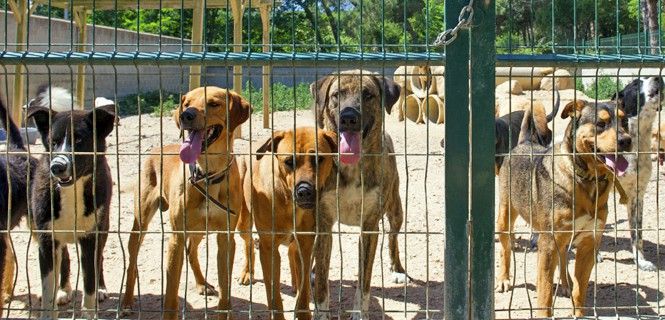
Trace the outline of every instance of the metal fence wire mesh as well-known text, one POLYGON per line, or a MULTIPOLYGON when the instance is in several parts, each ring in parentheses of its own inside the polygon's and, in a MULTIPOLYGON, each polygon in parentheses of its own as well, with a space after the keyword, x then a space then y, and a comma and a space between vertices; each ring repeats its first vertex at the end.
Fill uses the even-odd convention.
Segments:
POLYGON ((662 6, 661 0, 572 1, 518 0, 476 1, 250 0, 155 1, 97 0, 1 0, 0 5, 0 116, 3 122, 0 140, 0 296, 3 318, 218 318, 489 319, 580 316, 607 317, 659 317, 662 312, 660 230, 665 130, 661 108, 663 97, 662 6))

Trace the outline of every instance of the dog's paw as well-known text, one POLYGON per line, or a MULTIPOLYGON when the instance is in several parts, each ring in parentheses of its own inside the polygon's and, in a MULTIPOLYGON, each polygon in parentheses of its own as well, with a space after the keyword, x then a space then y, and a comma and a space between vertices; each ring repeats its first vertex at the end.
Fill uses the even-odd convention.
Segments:
POLYGON ((327 312, 315 311, 313 315, 313 320, 329 320, 330 318, 329 312, 327 312))
POLYGON ((216 291, 214 286, 206 282, 202 283, 204 284, 197 284, 197 291, 199 295, 206 296, 204 295, 213 296, 217 296, 218 292, 216 291))
POLYGON ((604 259, 601 253, 599 251, 596 256, 596 263, 601 263, 605 260, 604 259))
POLYGON ((569 298, 571 297, 571 291, 570 287, 562 285, 559 285, 556 292, 558 296, 569 298))
POLYGON ((640 259, 642 260, 638 260, 637 265, 638 266, 640 270, 644 271, 653 272, 657 270, 657 268, 655 264, 645 259, 640 259))
POLYGON ((239 284, 243 286, 247 286, 251 284, 252 282, 252 280, 251 273, 247 271, 243 270, 238 280, 239 284))
POLYGON ((57 305, 63 305, 71 303, 72 293, 71 289, 59 289, 56 296, 56 301, 57 305))
POLYGON ((511 290, 511 284, 509 279, 506 279, 502 280, 498 280, 497 283, 495 290, 500 293, 505 292, 507 292, 511 290))
POLYGON ((107 292, 106 288, 100 288, 97 293, 97 300, 98 302, 102 302, 106 300, 109 296, 107 292))
POLYGON ((392 272, 391 276, 392 280, 393 283, 398 284, 405 284, 410 282, 411 280, 411 278, 405 273, 396 272, 392 272))
POLYGON ((365 316, 363 316, 362 312, 352 312, 348 319, 353 320, 360 320, 367 319, 367 317, 365 316))

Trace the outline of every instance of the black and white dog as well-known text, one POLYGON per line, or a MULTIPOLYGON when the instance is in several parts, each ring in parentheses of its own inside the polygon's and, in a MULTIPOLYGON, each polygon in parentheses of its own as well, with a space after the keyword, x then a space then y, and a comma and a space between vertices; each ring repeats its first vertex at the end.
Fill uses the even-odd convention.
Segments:
POLYGON ((662 77, 649 77, 645 78, 635 79, 613 97, 617 104, 622 107, 628 118, 628 124, 633 143, 631 153, 624 156, 629 162, 629 168, 625 175, 616 177, 627 195, 621 202, 626 204, 631 238, 631 242, 635 263, 641 270, 654 271, 658 268, 644 257, 642 235, 643 199, 652 174, 651 146, 652 128, 664 98, 664 85, 662 77))
MULTIPOLYGON (((7 232, 17 226, 23 217, 27 215, 29 203, 28 192, 33 173, 37 164, 37 160, 25 154, 7 154, 0 152, 0 208, 0 311, 5 298, 11 296, 13 275, 15 267, 11 249, 9 245, 9 236, 7 232)), ((19 129, 9 116, 6 108, 0 98, 0 120, 8 133, 7 146, 7 152, 26 152, 19 129)))
POLYGON ((86 111, 80 110, 56 112, 52 109, 48 100, 40 99, 45 95, 39 95, 28 107, 27 116, 33 118, 41 135, 44 146, 49 153, 42 157, 36 169, 32 191, 32 208, 34 233, 39 245, 39 256, 42 284, 42 318, 57 318, 57 303, 67 303, 71 295, 71 286, 69 282, 69 255, 66 247, 68 243, 78 243, 80 247, 84 287, 83 309, 90 310, 95 308, 96 302, 106 298, 106 292, 103 271, 103 251, 108 236, 109 224, 109 208, 112 195, 112 185, 111 172, 104 154, 106 150, 105 138, 113 131, 115 120, 115 106, 111 105, 86 111), (56 284, 60 285, 56 300, 56 284))

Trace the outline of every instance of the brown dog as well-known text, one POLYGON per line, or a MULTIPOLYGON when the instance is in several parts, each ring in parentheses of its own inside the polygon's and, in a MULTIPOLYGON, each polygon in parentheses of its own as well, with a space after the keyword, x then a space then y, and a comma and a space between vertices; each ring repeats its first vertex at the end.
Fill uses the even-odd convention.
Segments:
POLYGON ((614 175, 621 176, 627 171, 628 161, 622 156, 615 156, 615 152, 622 152, 630 150, 632 142, 627 130, 623 111, 613 103, 600 103, 594 104, 578 100, 567 104, 561 118, 571 117, 563 141, 550 148, 546 148, 532 141, 530 135, 532 131, 529 110, 523 119, 519 143, 513 150, 511 158, 504 161, 504 168, 500 172, 500 200, 497 225, 501 246, 497 287, 498 292, 510 290, 510 269, 512 229, 518 215, 531 224, 535 232, 539 233, 538 246, 538 272, 537 276, 538 316, 552 317, 553 274, 558 265, 564 291, 571 286, 567 270, 567 252, 571 243, 577 248, 572 295, 575 316, 582 316, 590 274, 595 263, 596 252, 604 229, 608 210, 607 201, 613 186, 614 175), (552 153, 566 156, 551 156, 552 153))
MULTIPOLYGON (((244 175, 244 189, 247 208, 252 208, 254 223, 259 235, 259 252, 267 293, 269 310, 274 311, 272 319, 284 319, 282 300, 280 290, 280 265, 281 259, 278 246, 284 244, 289 246, 289 259, 293 286, 296 291, 296 310, 298 319, 309 319, 311 257, 316 228, 315 206, 318 202, 318 196, 331 175, 334 166, 332 153, 337 153, 337 137, 333 132, 312 128, 298 128, 294 131, 277 131, 258 149, 251 176, 247 170, 244 175)), ((247 261, 251 261, 251 257, 247 256, 247 261)))
POLYGON ((360 226, 362 230, 359 257, 359 278, 354 305, 354 318, 365 317, 369 307, 373 262, 376 252, 380 219, 385 215, 390 223, 389 245, 393 283, 402 283, 409 280, 400 261, 397 238, 403 219, 403 214, 399 190, 399 180, 393 144, 390 136, 383 132, 383 111, 389 113, 399 96, 401 88, 391 80, 368 71, 352 70, 324 77, 311 85, 310 90, 315 98, 316 118, 320 127, 337 133, 340 138, 339 150, 340 154, 337 170, 337 179, 329 179, 329 185, 321 197, 321 205, 317 214, 317 236, 314 250, 315 260, 315 290, 314 295, 317 319, 329 319, 329 307, 328 276, 332 243, 332 227, 337 220, 346 225, 360 226))
POLYGON ((217 232, 218 256, 217 262, 220 293, 218 306, 220 317, 226 319, 229 310, 230 282, 235 250, 234 232, 244 202, 242 192, 238 192, 242 186, 237 163, 233 155, 233 131, 249 118, 251 108, 248 102, 235 92, 217 87, 200 87, 189 92, 181 98, 181 107, 174 114, 176 125, 186 132, 187 137, 181 146, 172 145, 154 148, 141 169, 141 183, 135 190, 135 218, 128 245, 129 255, 128 275, 123 303, 124 308, 131 308, 137 274, 137 256, 146 228, 158 209, 168 210, 173 233, 168 244, 166 268, 165 318, 176 318, 178 314, 178 292, 186 241, 191 238, 189 252, 195 274, 201 272, 196 255, 198 245, 206 230, 217 232))

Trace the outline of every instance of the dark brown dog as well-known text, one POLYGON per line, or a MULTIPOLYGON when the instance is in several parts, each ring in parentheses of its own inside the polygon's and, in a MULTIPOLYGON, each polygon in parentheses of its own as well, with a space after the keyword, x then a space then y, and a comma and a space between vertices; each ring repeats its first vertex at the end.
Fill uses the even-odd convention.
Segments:
POLYGON ((123 303, 124 308, 131 308, 137 274, 137 257, 143 234, 157 210, 168 210, 173 233, 169 239, 166 266, 165 318, 176 318, 178 314, 178 291, 187 237, 191 239, 189 251, 193 269, 200 271, 196 254, 198 244, 206 230, 217 231, 218 257, 217 261, 220 296, 218 306, 221 318, 226 319, 230 306, 230 282, 235 250, 234 231, 244 202, 242 192, 238 192, 242 187, 238 166, 233 155, 234 130, 249 118, 251 108, 248 102, 233 91, 215 87, 200 87, 189 92, 181 98, 181 107, 174 112, 175 124, 188 134, 182 146, 170 145, 153 149, 141 169, 141 185, 135 189, 135 218, 128 245, 129 255, 128 275, 123 303), (208 198, 194 185, 207 189, 208 198), (213 200, 218 201, 222 206, 215 204, 213 200))
POLYGON ((524 118, 518 146, 514 148, 511 158, 504 161, 504 167, 500 173, 500 200, 497 225, 501 246, 497 287, 498 292, 510 290, 510 269, 512 229, 518 215, 530 223, 535 232, 540 234, 538 241, 538 273, 537 278, 538 316, 552 317, 553 275, 558 265, 564 291, 571 286, 567 270, 567 254, 570 243, 576 247, 575 271, 572 289, 572 297, 575 316, 583 316, 589 277, 595 262, 596 253, 605 225, 608 209, 607 203, 609 194, 613 187, 614 175, 620 176, 626 172, 628 163, 623 156, 615 156, 615 152, 623 152, 631 149, 631 139, 627 129, 623 111, 613 103, 602 103, 594 104, 578 100, 567 104, 562 113, 562 118, 572 118, 566 130, 564 141, 548 149, 534 142, 529 136, 532 131, 529 110, 524 118))
POLYGON ((408 278, 399 258, 397 235, 404 220, 399 191, 399 179, 392 140, 383 130, 383 111, 389 113, 399 96, 400 90, 399 86, 387 78, 362 70, 353 70, 325 77, 312 84, 310 88, 315 98, 316 118, 320 127, 338 133, 340 140, 339 149, 340 157, 336 172, 338 179, 329 179, 329 186, 321 197, 321 205, 318 211, 317 234, 314 251, 315 259, 315 290, 314 295, 317 319, 329 319, 329 305, 328 278, 332 241, 331 228, 337 220, 347 225, 360 226, 362 230, 359 261, 359 277, 354 306, 359 312, 353 314, 353 318, 358 318, 368 311, 373 263, 376 251, 380 218, 386 215, 390 225, 389 246, 393 281, 397 283, 407 282, 408 278))
MULTIPOLYGON (((315 208, 322 188, 330 178, 334 166, 332 153, 337 151, 337 137, 333 132, 312 128, 298 128, 294 131, 276 131, 258 150, 251 174, 244 172, 244 190, 247 207, 252 209, 254 223, 259 235, 259 246, 260 258, 267 293, 269 310, 274 311, 272 319, 284 319, 282 300, 280 290, 280 267, 281 259, 278 246, 284 244, 289 246, 289 259, 293 286, 297 293, 295 310, 298 319, 309 319, 311 257, 316 228, 315 208)), ((251 256, 246 256, 247 261, 251 261, 251 256)))

